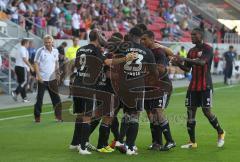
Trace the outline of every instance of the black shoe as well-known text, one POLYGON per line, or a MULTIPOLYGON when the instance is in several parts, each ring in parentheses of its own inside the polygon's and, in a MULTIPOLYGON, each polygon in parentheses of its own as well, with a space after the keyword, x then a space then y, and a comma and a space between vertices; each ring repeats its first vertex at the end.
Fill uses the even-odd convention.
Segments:
POLYGON ((164 147, 161 148, 160 151, 168 151, 173 148, 176 147, 176 143, 174 142, 167 142, 164 147))
POLYGON ((163 147, 163 146, 159 144, 155 143, 153 143, 153 144, 149 146, 148 150, 158 150, 156 151, 161 150, 159 149, 163 147))
POLYGON ((120 152, 124 154, 127 152, 127 147, 124 145, 120 145, 122 146, 116 146, 116 149, 120 152))

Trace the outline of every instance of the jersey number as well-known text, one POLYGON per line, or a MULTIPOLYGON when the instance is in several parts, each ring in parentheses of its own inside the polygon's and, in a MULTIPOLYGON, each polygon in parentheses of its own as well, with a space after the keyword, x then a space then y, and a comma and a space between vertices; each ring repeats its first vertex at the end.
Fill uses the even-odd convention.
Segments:
POLYGON ((80 56, 80 60, 79 60, 81 67, 80 66, 80 71, 84 70, 86 63, 86 56, 87 55, 83 54, 80 56))
POLYGON ((129 61, 124 65, 124 69, 127 71, 134 71, 138 72, 142 70, 142 62, 141 62, 143 59, 143 55, 138 54, 138 57, 136 61, 135 62, 134 64, 133 61, 129 61))

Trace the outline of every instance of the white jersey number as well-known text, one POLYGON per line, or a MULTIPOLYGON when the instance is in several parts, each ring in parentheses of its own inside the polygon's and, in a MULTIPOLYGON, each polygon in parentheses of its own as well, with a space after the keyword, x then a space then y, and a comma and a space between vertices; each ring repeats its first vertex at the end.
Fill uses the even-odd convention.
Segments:
POLYGON ((124 66, 124 70, 129 71, 133 71, 138 72, 142 70, 142 65, 143 55, 138 54, 138 57, 134 64, 133 65, 133 61, 128 61, 124 66))

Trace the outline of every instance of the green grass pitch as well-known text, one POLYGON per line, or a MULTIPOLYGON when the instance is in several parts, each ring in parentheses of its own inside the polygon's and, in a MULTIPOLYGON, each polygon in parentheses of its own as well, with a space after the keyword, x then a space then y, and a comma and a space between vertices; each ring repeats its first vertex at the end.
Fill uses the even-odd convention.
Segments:
MULTIPOLYGON (((173 136, 178 146, 169 152, 148 151, 147 148, 151 141, 150 135, 149 124, 146 119, 145 111, 142 113, 139 133, 136 143, 139 149, 139 156, 128 156, 121 154, 117 151, 110 154, 103 154, 95 152, 89 156, 82 156, 76 151, 69 150, 68 147, 72 137, 74 123, 58 123, 54 122, 53 113, 47 113, 42 116, 42 121, 39 125, 34 123, 32 113, 34 107, 26 107, 22 108, 1 110, 0 113, 0 162, 14 162, 12 161, 35 162, 41 161, 48 162, 52 161, 63 162, 73 161, 84 162, 107 162, 111 161, 118 162, 132 161, 141 162, 143 161, 148 162, 196 162, 236 162, 240 161, 240 152, 239 148, 240 134, 240 104, 239 99, 240 85, 236 85, 228 87, 220 84, 216 84, 214 94, 213 111, 218 117, 220 123, 226 132, 225 146, 222 148, 216 148, 217 134, 203 114, 198 108, 196 134, 198 144, 198 148, 193 150, 183 150, 179 146, 188 142, 188 137, 185 124, 186 112, 184 105, 186 88, 175 89, 166 113, 169 119, 173 136)), ((91 143, 96 144, 98 135, 98 128, 90 138, 91 143)), ((44 112, 52 111, 51 106, 47 105, 43 107, 44 112)), ((109 141, 111 143, 112 136, 109 141)))

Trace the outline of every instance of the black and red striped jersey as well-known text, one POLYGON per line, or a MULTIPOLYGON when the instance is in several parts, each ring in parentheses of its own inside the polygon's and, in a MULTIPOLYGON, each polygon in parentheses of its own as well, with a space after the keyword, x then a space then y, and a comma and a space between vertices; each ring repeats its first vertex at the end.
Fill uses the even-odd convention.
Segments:
POLYGON ((190 68, 191 68, 192 78, 188 88, 189 91, 204 91, 213 88, 211 75, 210 70, 211 72, 211 67, 213 56, 213 48, 209 45, 204 43, 200 46, 196 46, 190 49, 188 53, 187 58, 193 59, 197 59, 198 58, 206 61, 206 64, 202 66, 197 65, 193 65, 187 62, 185 62, 185 65, 190 68))

